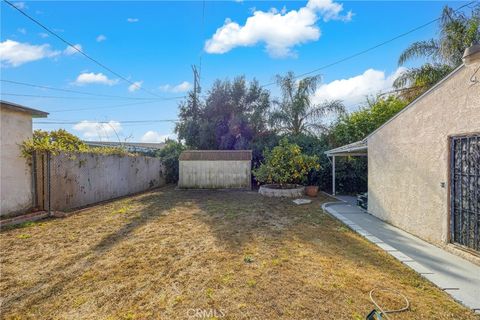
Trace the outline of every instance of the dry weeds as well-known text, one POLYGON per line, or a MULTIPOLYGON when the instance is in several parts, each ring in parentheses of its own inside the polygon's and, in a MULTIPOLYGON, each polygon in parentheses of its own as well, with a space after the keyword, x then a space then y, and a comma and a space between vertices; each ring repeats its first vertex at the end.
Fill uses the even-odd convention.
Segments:
MULTIPOLYGON (((266 199, 253 192, 177 191, 169 187, 151 193, 124 199, 84 210, 66 218, 28 224, 22 227, 3 231, 0 235, 2 252, 0 285, 2 304, 0 309, 2 318, 27 319, 316 319, 363 319, 373 307, 367 295, 373 287, 393 288, 404 293, 412 303, 411 311, 392 316, 396 319, 477 319, 474 314, 453 301, 449 296, 391 257, 323 213, 319 205, 328 199, 320 197, 309 205, 295 206, 288 200, 266 199)), ((382 303, 392 307, 399 303, 394 297, 384 296, 382 303)))

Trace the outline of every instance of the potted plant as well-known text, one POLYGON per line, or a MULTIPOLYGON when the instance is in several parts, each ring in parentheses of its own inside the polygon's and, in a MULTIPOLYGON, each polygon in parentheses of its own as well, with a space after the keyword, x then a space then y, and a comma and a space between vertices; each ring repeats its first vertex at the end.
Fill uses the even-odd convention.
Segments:
POLYGON ((318 172, 316 169, 312 169, 309 173, 307 177, 307 185, 305 188, 305 194, 310 197, 316 197, 318 194, 319 187, 318 186, 318 172))

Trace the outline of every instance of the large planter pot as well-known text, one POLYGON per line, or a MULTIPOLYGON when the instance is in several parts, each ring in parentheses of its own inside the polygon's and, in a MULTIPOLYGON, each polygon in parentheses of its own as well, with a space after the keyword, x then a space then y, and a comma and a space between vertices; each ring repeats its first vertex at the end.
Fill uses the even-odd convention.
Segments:
POLYGON ((259 193, 264 196, 271 197, 301 197, 304 195, 305 187, 298 185, 285 185, 281 186, 277 184, 270 184, 268 185, 262 185, 259 189, 259 193))
POLYGON ((309 186, 305 187, 305 194, 310 197, 315 197, 317 196, 319 187, 317 186, 309 186))

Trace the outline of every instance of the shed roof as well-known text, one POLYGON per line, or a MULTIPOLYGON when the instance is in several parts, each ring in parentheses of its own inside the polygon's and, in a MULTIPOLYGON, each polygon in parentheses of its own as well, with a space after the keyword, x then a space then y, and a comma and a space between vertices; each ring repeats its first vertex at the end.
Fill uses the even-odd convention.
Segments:
POLYGON ((29 113, 30 114, 34 117, 43 118, 47 117, 49 113, 39 110, 27 107, 14 103, 2 100, 0 100, 0 104, 1 106, 12 110, 29 113))
POLYGON ((184 161, 227 161, 252 160, 252 150, 187 150, 180 154, 179 160, 184 161))

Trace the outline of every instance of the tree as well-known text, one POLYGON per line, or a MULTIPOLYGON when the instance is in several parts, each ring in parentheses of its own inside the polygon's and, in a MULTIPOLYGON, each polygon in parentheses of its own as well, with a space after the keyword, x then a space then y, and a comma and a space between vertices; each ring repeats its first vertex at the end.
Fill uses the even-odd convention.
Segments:
POLYGON ((168 139, 165 143, 165 146, 156 153, 156 156, 160 158, 163 162, 165 167, 165 177, 167 183, 175 183, 178 181, 179 173, 179 155, 187 148, 182 144, 183 143, 168 139))
POLYGON ((270 150, 265 150, 264 155, 265 159, 258 169, 254 169, 254 175, 257 181, 268 183, 276 183, 284 187, 288 184, 297 184, 304 183, 308 174, 312 169, 317 170, 319 169, 318 160, 318 156, 310 156, 303 154, 301 149, 298 145, 289 143, 287 139, 285 138, 280 141, 279 145, 270 150))
POLYGON ((266 119, 270 104, 269 92, 261 87, 256 80, 247 83, 244 76, 235 78, 232 82, 228 80, 217 80, 208 92, 205 101, 194 104, 195 100, 190 96, 186 102, 182 102, 180 106, 179 122, 175 128, 179 138, 184 140, 189 147, 197 149, 244 149, 249 148, 254 137, 267 130, 266 119))
MULTIPOLYGON (((337 147, 364 139, 370 134, 400 111, 407 105, 406 101, 394 96, 384 98, 380 98, 375 100, 367 100, 366 105, 358 110, 351 113, 340 116, 337 121, 333 124, 328 134, 329 149, 337 147)), ((366 157, 338 157, 336 161, 336 175, 337 189, 342 192, 349 193, 353 193, 367 190, 367 167, 368 165, 366 157)), ((327 189, 331 189, 331 163, 324 157, 320 157, 320 164, 324 169, 320 178, 319 184, 321 188, 327 189)))
POLYGON ((417 58, 426 58, 428 62, 421 67, 408 69, 404 72, 395 80, 394 85, 397 89, 404 89, 404 96, 410 100, 427 90, 455 68, 462 63, 462 57, 465 49, 475 43, 480 42, 480 6, 476 5, 472 10, 470 18, 461 12, 457 12, 447 6, 443 9, 439 26, 439 38, 414 42, 406 49, 401 54, 398 61, 398 65, 403 65, 407 62, 417 58))
POLYGON ((385 98, 381 98, 374 100, 367 100, 366 105, 358 110, 351 113, 341 115, 332 127, 329 133, 330 140, 333 147, 336 147, 362 140, 405 107, 407 103, 404 100, 394 96, 390 96, 385 98))
POLYGON ((343 113, 345 109, 343 104, 340 100, 326 101, 320 104, 316 104, 311 101, 311 97, 314 93, 320 80, 320 76, 307 77, 297 82, 293 72, 288 72, 285 76, 277 75, 276 81, 282 92, 282 99, 279 101, 274 101, 276 108, 270 115, 270 124, 280 132, 295 135, 303 133, 308 133, 312 134, 326 131, 327 127, 322 121, 324 117, 330 114, 343 113))

